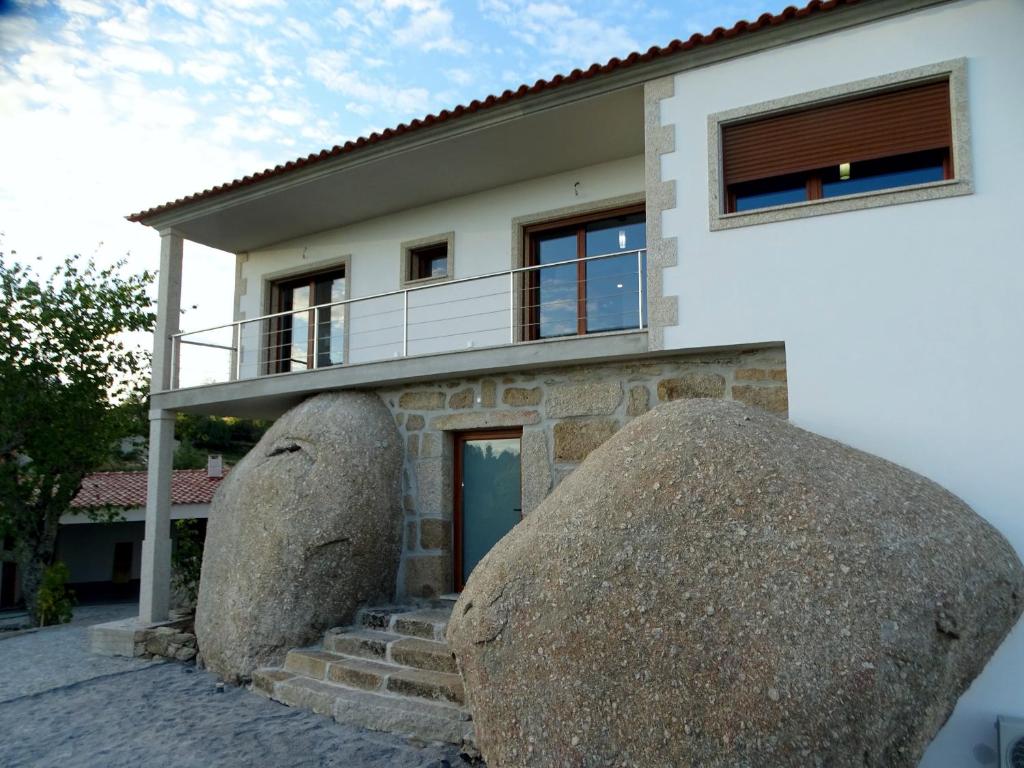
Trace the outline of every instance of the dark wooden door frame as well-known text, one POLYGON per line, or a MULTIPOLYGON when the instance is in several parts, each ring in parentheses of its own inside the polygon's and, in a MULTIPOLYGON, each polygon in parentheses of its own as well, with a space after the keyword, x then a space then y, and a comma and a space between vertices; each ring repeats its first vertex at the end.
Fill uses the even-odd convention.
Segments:
MULTIPOLYGON (((306 371, 317 368, 314 352, 316 345, 314 337, 319 331, 319 312, 314 311, 313 307, 320 306, 316 302, 316 286, 318 282, 327 278, 345 280, 347 290, 348 270, 346 265, 275 281, 271 284, 270 313, 284 312, 283 292, 305 285, 309 286, 309 307, 307 311, 307 334, 306 371)), ((275 317, 269 324, 268 335, 273 341, 268 343, 274 354, 268 355, 268 373, 282 373, 286 359, 284 353, 284 337, 288 335, 288 367, 291 368, 292 325, 291 318, 303 310, 288 310, 292 314, 275 317)))
MULTIPOLYGON (((519 439, 521 450, 522 426, 511 428, 471 430, 453 433, 453 508, 452 537, 453 586, 455 592, 461 592, 464 586, 462 578, 463 554, 463 495, 462 491, 463 471, 463 447, 466 442, 485 439, 519 439)), ((520 489, 522 486, 522 465, 520 452, 520 489)))
MULTIPOLYGON (((640 213, 646 214, 646 203, 636 203, 629 205, 597 211, 572 217, 537 223, 523 229, 524 245, 528 267, 539 267, 539 235, 563 229, 574 232, 577 239, 576 259, 577 303, 577 336, 588 334, 587 319, 587 278, 586 245, 586 225, 592 222, 640 213)), ((540 269, 532 269, 525 273, 525 288, 522 301, 523 305, 523 341, 540 340, 540 269)))

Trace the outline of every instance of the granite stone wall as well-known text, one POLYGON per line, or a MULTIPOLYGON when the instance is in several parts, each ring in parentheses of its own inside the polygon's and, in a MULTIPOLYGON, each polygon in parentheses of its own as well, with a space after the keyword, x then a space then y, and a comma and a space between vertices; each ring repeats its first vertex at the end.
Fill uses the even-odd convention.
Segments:
POLYGON ((737 400, 785 417, 788 409, 785 352, 782 346, 745 351, 680 355, 628 362, 516 372, 506 375, 441 380, 378 390, 381 397, 393 413, 405 444, 403 500, 406 515, 403 552, 397 587, 399 597, 428 598, 452 591, 453 432, 521 426, 522 506, 524 515, 530 513, 585 457, 630 420, 661 402, 683 398, 707 397, 737 400))

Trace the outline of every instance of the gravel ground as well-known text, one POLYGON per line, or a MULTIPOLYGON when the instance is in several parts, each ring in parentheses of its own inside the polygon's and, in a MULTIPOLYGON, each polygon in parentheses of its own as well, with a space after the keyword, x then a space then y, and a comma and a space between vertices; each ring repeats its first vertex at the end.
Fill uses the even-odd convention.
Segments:
POLYGON ((94 656, 88 652, 86 626, 134 614, 134 605, 80 608, 73 624, 0 639, 0 766, 74 766, 78 768, 115 768, 119 766, 232 767, 344 766, 349 768, 465 766, 454 747, 435 745, 420 745, 392 736, 341 725, 319 716, 282 706, 239 688, 229 687, 218 693, 214 676, 180 664, 94 656))

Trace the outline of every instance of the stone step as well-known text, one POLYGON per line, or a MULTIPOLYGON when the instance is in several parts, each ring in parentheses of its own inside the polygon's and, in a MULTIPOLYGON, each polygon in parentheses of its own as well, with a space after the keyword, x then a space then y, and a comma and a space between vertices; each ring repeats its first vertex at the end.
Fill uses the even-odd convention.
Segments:
POLYGON ((356 626, 331 629, 326 632, 324 640, 324 648, 329 651, 358 657, 387 660, 388 645, 401 639, 401 635, 356 626))
POLYGON ((419 669, 387 662, 349 656, 318 649, 293 649, 287 653, 284 668, 286 672, 318 681, 324 681, 372 691, 390 691, 405 695, 460 704, 465 702, 464 688, 461 677, 455 673, 425 669, 419 669))
POLYGON ((451 611, 449 607, 429 607, 412 609, 406 607, 387 607, 367 608, 360 610, 356 623, 369 629, 439 641, 443 641, 451 611))
POLYGON ((278 702, 332 717, 339 722, 426 740, 435 740, 458 744, 473 742, 473 724, 467 711, 453 704, 416 697, 401 696, 385 691, 367 691, 325 681, 314 680, 280 669, 261 669, 253 674, 253 690, 278 702))
POLYGON ((401 665, 422 669, 451 673, 457 673, 457 667, 453 655, 445 642, 356 627, 330 629, 325 635, 324 646, 326 651, 362 658, 386 661, 401 665))

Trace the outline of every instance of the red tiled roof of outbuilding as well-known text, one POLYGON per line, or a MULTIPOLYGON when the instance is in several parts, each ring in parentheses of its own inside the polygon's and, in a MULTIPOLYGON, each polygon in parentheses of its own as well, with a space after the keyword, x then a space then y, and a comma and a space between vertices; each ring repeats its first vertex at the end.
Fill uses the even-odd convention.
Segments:
MULTIPOLYGON (((72 509, 83 509, 107 507, 137 508, 145 506, 147 491, 147 471, 118 471, 94 473, 86 476, 79 492, 71 503, 72 509)), ((173 470, 171 482, 171 503, 175 505, 208 504, 222 478, 209 478, 206 469, 173 470)))
POLYGON ((389 139, 532 95, 603 75, 644 62, 681 53, 794 20, 856 4, 859 0, 813 0, 801 8, 790 6, 777 14, 764 13, 753 21, 740 20, 729 28, 718 27, 708 34, 696 33, 684 41, 677 39, 664 46, 653 46, 645 52, 634 52, 621 59, 613 58, 603 65, 594 64, 585 70, 576 69, 567 75, 557 75, 547 80, 541 79, 532 85, 524 84, 514 91, 510 90, 433 114, 340 145, 222 184, 128 216, 128 221, 139 222, 158 214, 266 180, 340 155, 344 155, 389 139))

